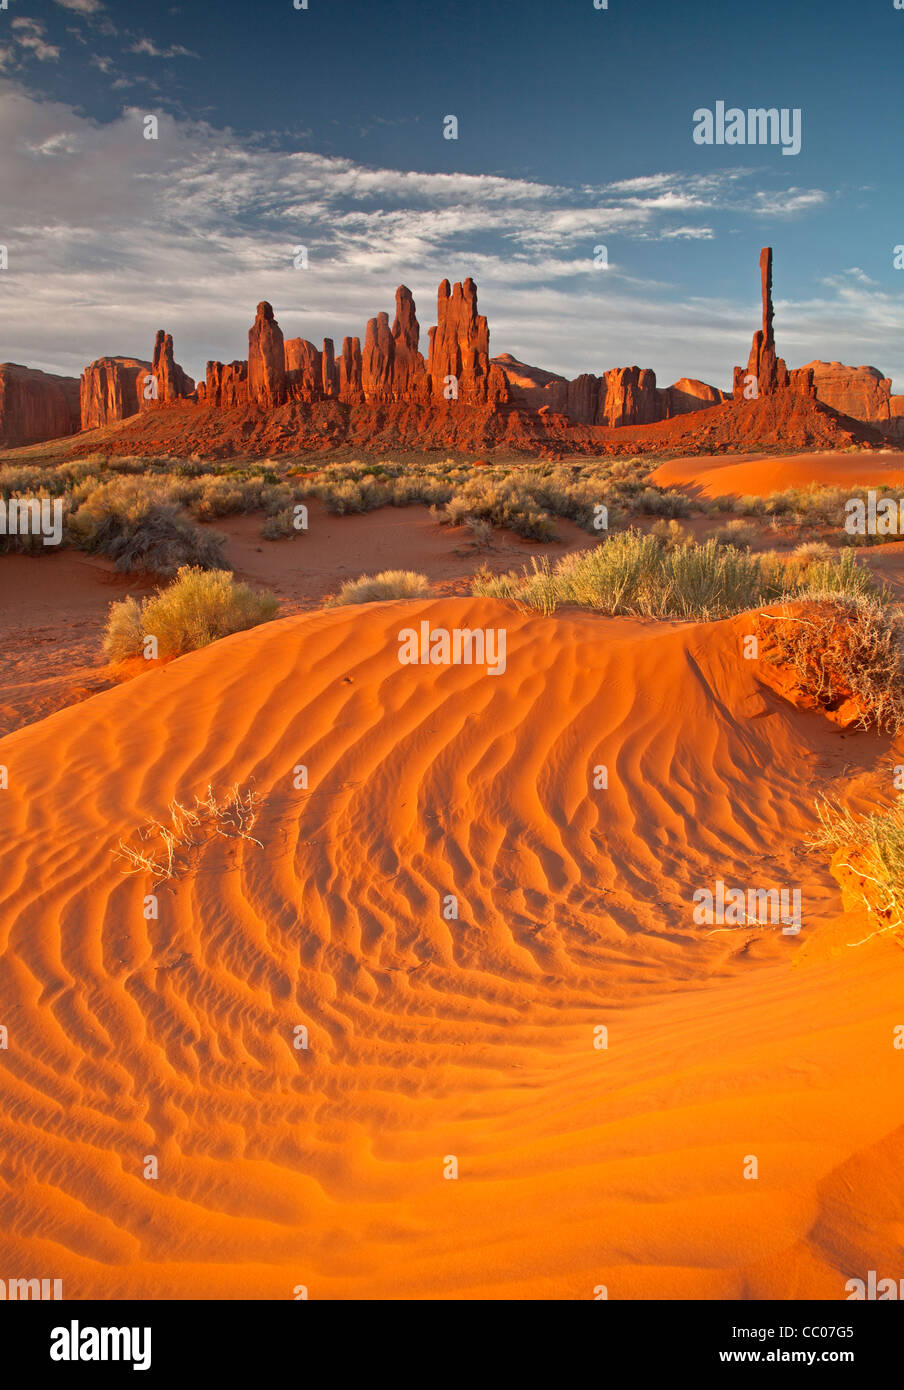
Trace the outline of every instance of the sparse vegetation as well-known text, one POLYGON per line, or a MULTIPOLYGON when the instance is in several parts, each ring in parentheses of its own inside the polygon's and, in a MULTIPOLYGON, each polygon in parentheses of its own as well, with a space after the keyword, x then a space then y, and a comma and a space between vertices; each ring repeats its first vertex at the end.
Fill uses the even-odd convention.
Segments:
POLYGON ((897 735, 904 723, 904 621, 897 611, 864 594, 812 588, 805 592, 806 605, 794 611, 758 614, 761 659, 771 665, 781 666, 795 673, 800 689, 810 696, 819 707, 833 710, 852 700, 859 726, 897 735))
POLYGON ((68 534, 78 547, 89 552, 105 554, 115 561, 117 569, 126 572, 145 571, 167 576, 174 574, 185 564, 206 569, 223 568, 224 537, 214 532, 202 531, 184 514, 179 504, 186 486, 175 480, 125 476, 92 487, 93 479, 86 480, 75 488, 72 495, 72 509, 65 520, 68 534))
POLYGON ((739 518, 736 518, 717 528, 711 533, 713 539, 724 544, 733 545, 740 548, 749 548, 757 538, 757 529, 749 523, 739 518))
POLYGON ((868 912, 881 924, 863 940, 849 943, 852 947, 861 945, 872 936, 890 933, 903 937, 904 927, 904 793, 890 807, 865 815, 856 815, 835 801, 825 800, 816 804, 821 829, 811 837, 810 847, 834 854, 839 850, 847 851, 847 868, 867 884, 862 898, 868 912))
POLYGON ((693 539, 690 532, 675 519, 667 520, 661 519, 654 524, 650 533, 669 550, 685 544, 691 543, 693 539))
POLYGON ((373 576, 364 575, 356 580, 346 581, 337 594, 325 600, 324 608, 365 603, 380 600, 403 599, 428 597, 431 591, 429 581, 425 575, 413 571, 389 570, 373 576))
POLYGON ((138 844, 130 844, 121 837, 113 853, 126 864, 122 871, 127 874, 146 873, 151 874, 155 889, 169 880, 181 878, 193 865, 196 851, 206 842, 218 836, 246 840, 263 849, 262 842, 251 834, 257 819, 260 799, 252 789, 242 789, 235 783, 222 798, 218 798, 209 784, 204 797, 195 796, 192 808, 171 800, 168 821, 150 821, 138 830, 138 844))
POLYGON ((229 571, 207 571, 194 567, 184 567, 179 570, 175 582, 139 603, 133 596, 111 606, 104 639, 104 652, 108 660, 117 661, 143 653, 145 636, 157 638, 157 654, 161 657, 177 656, 208 645, 219 638, 256 626, 273 618, 278 610, 278 600, 271 593, 256 593, 247 584, 237 583, 229 571))
POLYGON ((568 555, 554 563, 532 559, 530 567, 503 575, 477 574, 473 588, 475 594, 514 600, 548 614, 563 605, 573 604, 605 613, 706 620, 728 616, 793 593, 804 593, 811 589, 855 596, 877 592, 873 579, 849 551, 838 561, 788 566, 774 553, 759 556, 711 538, 701 545, 689 540, 670 546, 663 537, 631 530, 618 534, 594 548, 568 555))

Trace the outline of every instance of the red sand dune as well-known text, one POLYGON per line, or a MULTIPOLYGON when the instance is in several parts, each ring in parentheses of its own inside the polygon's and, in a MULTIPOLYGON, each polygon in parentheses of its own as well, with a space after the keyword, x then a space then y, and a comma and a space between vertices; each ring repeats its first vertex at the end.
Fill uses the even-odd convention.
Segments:
POLYGON ((0 739, 10 787, 0 795, 6 866, 0 885, 0 1000, 9 1035, 0 1131, 3 1268, 63 1278, 65 1296, 288 1298, 303 1283, 312 1298, 591 1298, 602 1283, 613 1297, 843 1297, 846 1278, 899 1268, 904 1101, 891 1029, 901 1021, 899 952, 885 937, 853 950, 837 887, 821 857, 802 853, 817 791, 837 785, 870 799, 877 760, 900 761, 884 740, 843 732, 763 691, 739 649, 749 618, 709 625, 654 624, 565 613, 546 620, 488 600, 450 599, 309 613, 238 635, 0 739), (159 890, 160 920, 143 919, 149 880, 124 875, 110 850, 172 800, 238 781, 264 797, 255 844, 215 838, 190 875, 159 890), (713 932, 692 924, 691 893, 717 879, 753 886, 800 885, 805 927, 797 939, 765 927, 713 932), (399 665, 396 634, 426 617, 435 626, 506 627, 507 671, 399 665), (439 899, 457 894, 460 920, 444 920, 439 899), (609 766, 609 790, 593 790, 592 767, 609 766), (296 1025, 310 1029, 309 1050, 292 1049, 296 1025), (293 789, 296 764, 308 765, 309 790, 293 789), (758 1181, 741 1176, 749 1154, 759 1157, 758 1181), (446 1156, 458 1156, 459 1179, 443 1179, 446 1156), (609 1028, 608 1051, 592 1046, 597 1025, 609 1028), (159 1178, 142 1176, 147 1154, 158 1156, 159 1178))
POLYGON ((813 483, 842 487, 861 488, 882 484, 895 487, 904 485, 904 453, 884 451, 864 454, 821 453, 762 457, 758 455, 735 459, 690 457, 670 459, 653 471, 649 479, 659 486, 684 488, 709 497, 737 495, 765 496, 788 489, 806 487, 813 483))

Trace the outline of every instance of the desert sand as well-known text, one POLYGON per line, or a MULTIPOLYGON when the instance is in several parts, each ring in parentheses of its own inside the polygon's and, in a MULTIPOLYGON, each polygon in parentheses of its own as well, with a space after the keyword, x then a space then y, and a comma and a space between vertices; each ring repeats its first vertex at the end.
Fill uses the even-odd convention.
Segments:
POLYGON ((827 453, 765 456, 749 455, 728 460, 718 457, 673 458, 663 463, 650 474, 651 481, 663 487, 676 486, 697 495, 708 497, 749 495, 763 497, 792 488, 804 488, 816 483, 829 486, 859 488, 875 487, 879 483, 889 487, 904 485, 904 454, 890 450, 871 453, 827 453))
POLYGON ((0 739, 10 783, 0 802, 6 856, 0 891, 0 988, 9 1035, 0 1140, 5 1266, 63 1278, 65 1297, 292 1298, 301 1284, 312 1298, 593 1298, 602 1284, 611 1298, 843 1298, 846 1279, 897 1266, 904 1100, 892 1030, 901 1021, 900 950, 886 935, 855 947, 865 924, 848 914, 823 856, 804 851, 818 793, 834 790, 858 807, 881 800, 902 750, 871 734, 845 732, 763 690, 739 649, 749 618, 710 624, 659 624, 565 612, 547 620, 490 600, 447 598, 301 614, 231 637, 0 739), (255 843, 214 837, 183 876, 159 888, 159 919, 144 920, 148 875, 128 876, 112 851, 171 802, 236 782, 262 797, 255 843), (715 931, 693 924, 691 894, 716 881, 802 888, 803 929, 797 938, 765 926, 715 931), (398 630, 426 619, 434 626, 506 627, 507 670, 399 665, 398 630), (458 896, 458 920, 442 916, 446 894, 458 896), (608 790, 593 789, 596 765, 608 766, 608 790), (749 1155, 759 1158, 758 1180, 742 1177, 749 1155), (297 1026, 308 1028, 308 1049, 292 1047, 297 1026), (308 767, 308 789, 294 787, 297 765, 308 767), (143 1176, 148 1155, 158 1158, 159 1177, 143 1176), (593 1046, 598 1026, 608 1028, 608 1049, 593 1046))
MULTIPOLYGON (((260 539, 261 514, 220 518, 211 528, 227 537, 225 555, 238 580, 275 593, 286 616, 320 607, 325 597, 362 573, 402 566, 425 572, 440 595, 469 593, 475 567, 485 565, 493 571, 519 569, 533 557, 557 556, 588 546, 589 535, 564 517, 556 520, 560 540, 546 545, 524 540, 506 530, 495 531, 491 547, 476 547, 466 527, 452 529, 439 525, 426 507, 384 508, 367 514, 333 515, 316 499, 309 500, 310 530, 299 538, 271 542, 260 539)), ((167 580, 118 573, 110 559, 65 548, 38 556, 8 554, 0 557, 0 645, 5 657, 0 688, 0 736, 78 702, 135 674, 131 663, 121 669, 108 666, 101 648, 110 605, 129 594, 142 598, 167 580)))

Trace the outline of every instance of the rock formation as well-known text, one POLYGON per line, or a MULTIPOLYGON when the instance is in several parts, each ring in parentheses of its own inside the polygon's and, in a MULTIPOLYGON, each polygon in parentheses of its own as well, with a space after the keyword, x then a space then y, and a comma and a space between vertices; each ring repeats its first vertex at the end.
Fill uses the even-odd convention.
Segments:
POLYGON ((811 397, 815 395, 812 378, 807 367, 790 373, 784 360, 776 355, 773 323, 772 278, 773 252, 770 246, 761 249, 760 263, 762 309, 762 328, 754 333, 752 345, 746 369, 741 367, 734 367, 733 395, 736 400, 747 400, 764 395, 770 395, 779 390, 790 389, 811 397))
POLYGON ((140 393, 139 406, 143 409, 166 404, 191 396, 195 389, 195 383, 174 360, 173 339, 161 329, 156 335, 150 374, 155 384, 140 393))
MULTIPOLYGON (((882 436, 904 440, 904 396, 891 396, 891 383, 874 368, 815 362, 793 372, 776 353, 772 291, 772 251, 767 246, 760 255, 762 322, 754 337, 747 368, 735 368, 732 396, 697 380, 682 378, 669 387, 658 387, 654 371, 632 365, 569 378, 522 363, 509 354, 490 358, 488 320, 478 312, 476 284, 470 279, 438 286, 436 326, 430 328, 427 359, 420 353, 420 328, 411 291, 403 284, 396 291, 394 321, 383 310, 368 321, 364 338, 345 336, 338 356, 330 338, 321 347, 301 337, 284 340, 270 303, 261 301, 248 336, 248 360, 208 361, 205 381, 196 386, 175 361, 171 335, 157 331, 152 362, 106 356, 88 365, 81 378, 81 427, 94 428, 139 415, 149 423, 142 437, 162 441, 169 427, 156 428, 157 415, 172 419, 173 447, 178 448, 178 431, 187 431, 191 408, 204 407, 199 428, 208 448, 228 449, 225 438, 317 449, 341 439, 388 448, 396 441, 436 447, 506 447, 538 452, 574 447, 616 449, 609 436, 625 427, 639 428, 674 422, 679 415, 712 415, 711 421, 688 426, 687 441, 695 446, 722 439, 734 447, 746 432, 768 440, 785 429, 804 445, 844 438, 876 442, 882 436), (211 411, 247 411, 227 429, 211 411), (762 409, 751 411, 751 377, 762 409), (854 421, 865 422, 870 429, 854 430, 854 421)), ((63 403, 73 397, 74 383, 7 364, 0 424, 2 440, 41 440, 74 428, 63 403)))
POLYGON ((81 429, 99 428, 137 414, 152 371, 152 363, 128 357, 102 357, 89 364, 82 373, 80 388, 81 429))
POLYGON ((287 392, 290 396, 306 400, 318 399, 323 393, 323 374, 322 355, 312 342, 299 338, 285 340, 284 347, 287 392))
POLYGON ((676 415, 707 408, 712 405, 719 404, 730 398, 726 393, 697 379, 682 378, 659 393, 663 398, 663 418, 671 418, 676 415))
POLYGON ((247 405, 249 401, 248 380, 248 362, 243 360, 236 360, 226 365, 218 361, 208 361, 206 368, 206 381, 203 391, 198 387, 199 398, 207 405, 224 408, 247 405))
POLYGON ((653 370, 634 367, 610 369, 601 376, 583 374, 571 380, 521 362, 507 353, 492 360, 504 372, 511 400, 516 404, 565 416, 570 424, 614 427, 652 423, 720 403, 727 398, 723 392, 702 382, 685 378, 667 388, 657 388, 653 370))
POLYGON ((415 303, 409 288, 403 285, 396 289, 396 312, 392 330, 394 345, 393 380, 393 394, 395 399, 426 400, 428 389, 426 365, 419 350, 420 328, 416 315, 415 303))
POLYGON ((447 279, 439 285, 437 303, 437 324, 429 330, 430 349, 427 368, 433 398, 463 401, 469 403, 504 402, 508 395, 504 374, 489 358, 489 332, 486 318, 477 314, 477 295, 474 281, 468 278, 452 287, 447 279))
POLYGON ((79 429, 80 418, 79 401, 79 383, 77 379, 54 375, 13 363, 1 363, 0 368, 0 447, 18 447, 73 433, 79 429))
POLYGON ((248 376, 249 401, 266 409, 271 409, 284 403, 287 398, 285 355, 283 335, 275 319, 272 306, 266 300, 258 304, 255 321, 249 333, 248 376))
POLYGON ((363 402, 362 379, 362 357, 359 337, 344 337, 342 351, 338 365, 339 385, 339 396, 342 401, 352 404, 363 402))
POLYGON ((393 399, 393 373, 395 349, 395 340, 390 329, 387 313, 382 312, 367 322, 362 358, 362 388, 366 401, 384 401, 393 399))
POLYGON ((323 395, 327 398, 337 396, 339 389, 339 380, 338 367, 335 361, 334 341, 330 338, 324 338, 321 356, 322 380, 322 387, 323 395))
POLYGON ((812 374, 817 397, 840 413, 864 421, 882 423, 888 422, 891 416, 891 381, 876 368, 869 366, 848 367, 838 362, 813 361, 806 367, 812 374))
POLYGON ((609 370, 603 376, 596 422, 611 427, 627 425, 652 423, 661 418, 657 393, 655 372, 633 366, 609 370))

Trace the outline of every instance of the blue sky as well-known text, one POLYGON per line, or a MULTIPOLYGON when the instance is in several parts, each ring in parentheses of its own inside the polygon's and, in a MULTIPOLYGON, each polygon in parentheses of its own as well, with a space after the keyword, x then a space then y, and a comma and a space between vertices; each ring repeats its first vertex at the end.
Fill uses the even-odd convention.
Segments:
POLYGON ((197 376, 208 357, 243 357, 255 303, 268 297, 287 336, 362 335, 366 318, 391 307, 398 282, 413 288, 425 344, 439 278, 475 277, 493 348, 568 375, 634 363, 655 368, 661 385, 688 374, 726 387, 758 321, 758 248, 774 245, 777 345, 792 366, 818 357, 878 365, 904 390, 904 271, 893 270, 893 247, 904 242, 899 166, 904 10, 882 3, 799 5, 762 0, 755 8, 615 0, 603 11, 590 0, 416 0, 310 0, 307 12, 284 0, 201 0, 170 7, 103 0, 10 0, 0 15, 0 243, 8 245, 9 269, 0 274, 0 357, 73 373, 102 352, 148 356, 157 326, 173 332, 178 360, 197 376), (693 112, 722 100, 729 106, 801 108, 802 152, 786 157, 778 146, 700 146, 693 142, 693 112), (142 139, 147 114, 159 119, 158 141, 142 139), (443 118, 459 119, 459 139, 443 140, 443 118), (308 269, 293 268, 293 249, 308 246, 308 269), (609 269, 594 268, 593 248, 607 246, 609 269))

